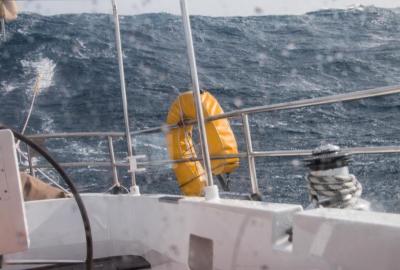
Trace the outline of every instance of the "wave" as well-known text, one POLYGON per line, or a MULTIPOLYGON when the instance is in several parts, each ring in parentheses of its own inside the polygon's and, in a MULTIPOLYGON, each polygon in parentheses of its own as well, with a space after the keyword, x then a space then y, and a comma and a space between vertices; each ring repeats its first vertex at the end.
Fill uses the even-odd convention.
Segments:
MULTIPOLYGON (((217 17, 192 16, 192 23, 201 87, 216 96, 226 111, 235 109, 348 92, 382 86, 400 84, 400 18, 398 10, 368 6, 337 10, 325 10, 294 16, 217 17)), ((112 16, 105 14, 85 14, 46 16, 35 14, 22 14, 19 20, 8 24, 8 40, 0 44, 0 121, 19 130, 31 100, 30 93, 38 73, 42 74, 41 91, 28 128, 28 133, 51 132, 124 130, 112 16)), ((188 90, 191 84, 181 20, 179 16, 167 14, 148 14, 135 16, 124 16, 121 23, 131 125, 135 130, 164 124, 170 105, 179 93, 188 90)), ((397 95, 362 101, 254 115, 250 119, 255 150, 299 149, 316 147, 322 142, 331 142, 343 146, 398 145, 400 99, 397 95)), ((259 182, 270 200, 307 203, 306 186, 298 176, 306 173, 303 167, 293 165, 293 160, 281 159, 259 159, 259 182)), ((400 211, 399 207, 371 190, 378 190, 393 197, 400 193, 398 181, 387 175, 385 166, 369 166, 384 158, 380 155, 371 157, 357 156, 353 170, 369 187, 365 189, 367 197, 381 201, 389 211, 400 211)), ((74 142, 69 149, 62 148, 66 141, 49 141, 48 149, 62 160, 96 160, 108 157, 107 144, 96 141, 74 142)), ((138 177, 147 192, 177 192, 176 185, 169 169, 165 167, 157 167, 138 177)), ((148 137, 138 137, 134 142, 138 154, 146 154, 151 161, 167 157, 163 133, 148 137)), ((111 178, 103 172, 85 183, 89 175, 79 171, 73 175, 83 187, 89 186, 103 191, 111 178)), ((234 176, 233 193, 241 193, 249 187, 245 162, 234 176)), ((240 145, 244 145, 240 122, 233 118, 232 125, 240 145)), ((126 147, 123 141, 115 141, 118 160, 123 158, 126 147)), ((395 162, 397 157, 389 156, 384 161, 395 162)), ((122 176, 122 181, 129 182, 127 176, 122 176)))
POLYGON ((53 78, 56 66, 55 62, 48 58, 38 58, 40 59, 34 61, 30 60, 21 60, 21 64, 27 75, 34 74, 39 81, 38 87, 39 91, 43 91, 49 88, 53 83, 53 78))

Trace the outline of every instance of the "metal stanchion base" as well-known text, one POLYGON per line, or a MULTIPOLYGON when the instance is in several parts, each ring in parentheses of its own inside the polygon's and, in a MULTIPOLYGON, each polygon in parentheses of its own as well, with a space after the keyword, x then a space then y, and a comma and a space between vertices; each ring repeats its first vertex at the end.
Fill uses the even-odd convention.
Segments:
POLYGON ((220 184, 220 187, 221 185, 223 191, 231 191, 230 188, 231 180, 230 182, 229 175, 227 174, 223 175, 218 175, 216 176, 220 184))
POLYGON ((208 200, 216 200, 220 199, 218 187, 217 185, 214 185, 210 186, 204 187, 205 199, 208 200))
POLYGON ((114 185, 107 190, 106 193, 109 193, 117 195, 118 194, 126 194, 131 192, 125 187, 121 185, 116 185, 116 184, 114 185))
POLYGON ((133 195, 138 196, 140 195, 140 191, 139 186, 135 185, 136 186, 131 186, 130 189, 130 194, 133 195))
POLYGON ((263 195, 261 193, 257 192, 258 193, 252 193, 248 195, 248 199, 252 201, 264 201, 263 195))

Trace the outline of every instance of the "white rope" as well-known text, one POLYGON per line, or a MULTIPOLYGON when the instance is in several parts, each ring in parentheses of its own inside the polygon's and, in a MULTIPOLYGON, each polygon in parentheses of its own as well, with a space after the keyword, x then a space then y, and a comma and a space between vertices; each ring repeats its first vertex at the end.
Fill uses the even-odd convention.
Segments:
MULTIPOLYGON (((40 72, 37 76, 33 90, 33 96, 29 110, 21 132, 22 136, 25 132, 30 119, 33 109, 35 101, 40 89, 40 85, 41 75, 40 72)), ((22 162, 22 153, 23 153, 20 149, 20 140, 17 140, 15 146, 16 144, 16 149, 18 150, 19 158, 20 162, 22 162)))
POLYGON ((307 175, 308 185, 310 197, 311 202, 316 206, 339 208, 344 208, 353 207, 358 201, 361 196, 362 192, 362 187, 354 175, 344 176, 318 176, 312 173, 307 175))
MULTIPOLYGON (((40 89, 40 85, 41 75, 40 72, 37 76, 33 90, 33 96, 27 116, 24 123, 23 127, 21 131, 21 134, 24 135, 32 113, 35 101, 40 89)), ((16 148, 19 149, 20 142, 19 139, 16 143, 16 148)))
MULTIPOLYGON (((40 72, 37 76, 33 90, 33 96, 27 116, 20 134, 24 134, 28 125, 29 121, 31 117, 34 106, 35 101, 40 91, 40 83, 42 76, 40 72)), ((43 177, 60 189, 67 194, 71 193, 60 185, 42 170, 38 168, 35 170, 43 177)), ((19 146, 21 141, 17 141, 16 143, 16 147, 17 151, 20 156, 20 160, 22 164, 22 157, 26 163, 29 161, 28 155, 21 150, 19 146)))
MULTIPOLYGON (((40 87, 40 83, 41 75, 42 74, 38 73, 33 89, 33 96, 29 110, 22 129, 21 132, 22 136, 25 132, 30 119, 37 94, 39 93, 40 87)), ((18 151, 19 156, 19 160, 22 164, 22 153, 23 153, 20 149, 20 140, 17 140, 15 146, 16 144, 16 148, 18 151)))
POLYGON ((26 118, 26 120, 22 129, 21 134, 23 135, 25 132, 31 116, 36 98, 40 91, 40 86, 41 76, 40 72, 37 76, 34 87, 33 96, 28 114, 26 118))

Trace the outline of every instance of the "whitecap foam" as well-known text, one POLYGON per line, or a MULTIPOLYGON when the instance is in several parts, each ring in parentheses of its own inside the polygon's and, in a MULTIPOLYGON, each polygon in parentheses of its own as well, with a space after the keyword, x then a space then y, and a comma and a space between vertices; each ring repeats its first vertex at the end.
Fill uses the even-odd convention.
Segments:
POLYGON ((21 64, 24 68, 28 74, 33 72, 37 75, 36 76, 40 75, 40 91, 46 90, 48 88, 52 85, 53 85, 53 79, 56 66, 56 64, 51 59, 47 58, 41 58, 36 61, 21 60, 21 64))
POLYGON ((352 4, 347 6, 346 9, 350 11, 354 11, 355 10, 359 11, 363 11, 367 8, 370 7, 374 7, 373 5, 369 6, 366 6, 359 3, 355 4, 352 4))
POLYGON ((42 120, 42 124, 41 131, 45 133, 49 133, 54 132, 54 127, 55 127, 54 123, 54 119, 53 119, 46 113, 40 113, 40 119, 42 120))
POLYGON ((6 92, 7 93, 14 91, 17 87, 17 86, 11 83, 5 82, 4 81, 0 83, 0 88, 1 90, 6 92))

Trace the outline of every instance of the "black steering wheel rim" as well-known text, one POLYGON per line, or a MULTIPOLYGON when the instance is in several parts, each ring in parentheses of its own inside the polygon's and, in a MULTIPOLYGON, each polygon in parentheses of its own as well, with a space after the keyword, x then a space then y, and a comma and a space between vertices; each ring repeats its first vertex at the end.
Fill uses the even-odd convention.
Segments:
POLYGON ((92 270, 93 266, 93 243, 90 222, 84 203, 75 185, 60 165, 40 146, 25 136, 17 132, 10 128, 4 126, 0 126, 0 130, 9 129, 13 133, 14 137, 30 146, 33 149, 45 158, 53 167, 60 175, 64 180, 68 186, 78 206, 82 219, 84 226, 85 231, 86 247, 86 258, 85 262, 87 270, 92 270))

